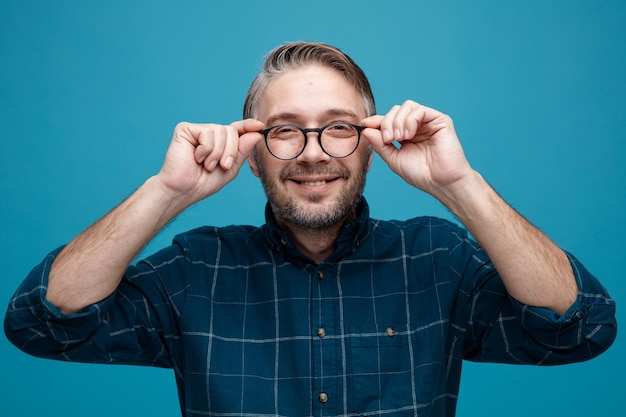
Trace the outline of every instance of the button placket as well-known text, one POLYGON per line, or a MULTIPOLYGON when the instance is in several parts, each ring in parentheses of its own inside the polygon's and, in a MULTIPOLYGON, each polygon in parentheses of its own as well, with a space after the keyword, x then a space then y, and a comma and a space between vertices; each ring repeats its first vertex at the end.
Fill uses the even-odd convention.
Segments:
POLYGON ((314 415, 319 415, 324 408, 323 414, 327 413, 334 414, 337 399, 329 398, 339 387, 333 379, 323 377, 329 375, 331 369, 335 369, 337 362, 337 348, 338 340, 333 333, 336 329, 337 315, 337 286, 334 280, 334 269, 326 264, 320 264, 311 273, 312 309, 311 324, 313 361, 315 370, 315 382, 313 386, 314 415))

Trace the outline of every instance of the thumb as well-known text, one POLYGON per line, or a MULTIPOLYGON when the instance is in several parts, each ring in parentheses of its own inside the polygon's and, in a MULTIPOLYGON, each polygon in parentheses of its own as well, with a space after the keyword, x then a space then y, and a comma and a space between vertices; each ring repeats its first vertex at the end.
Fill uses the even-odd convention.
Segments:
POLYGON ((239 156, 245 160, 249 155, 259 141, 263 140, 263 135, 257 131, 245 133, 240 136, 238 149, 239 151, 239 156))
POLYGON ((264 123, 256 119, 248 118, 248 119, 236 121, 232 123, 231 122, 231 126, 235 127, 239 134, 241 136, 249 132, 257 132, 261 130, 265 127, 264 123))
POLYGON ((264 123, 256 119, 248 118, 248 119, 237 121, 230 124, 237 130, 239 135, 238 146, 238 154, 236 160, 237 165, 241 166, 245 161, 259 141, 263 139, 263 135, 259 132, 265 127, 264 123))
MULTIPOLYGON (((398 149, 393 142, 389 143, 385 143, 382 132, 376 128, 369 128, 369 127, 363 130, 362 135, 369 143, 372 147, 376 153, 378 153, 385 162, 389 165, 394 160, 394 156, 398 153, 398 149)), ((368 126, 366 125, 367 119, 362 121, 364 126, 368 126)))
POLYGON ((384 116, 380 115, 374 115, 361 120, 361 124, 366 127, 375 129, 379 129, 384 118, 384 116))

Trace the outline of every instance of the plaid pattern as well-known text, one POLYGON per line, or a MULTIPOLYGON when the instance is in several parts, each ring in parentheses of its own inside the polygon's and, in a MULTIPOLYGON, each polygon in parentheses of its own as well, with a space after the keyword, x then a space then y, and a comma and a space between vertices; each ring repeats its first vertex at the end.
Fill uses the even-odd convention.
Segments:
POLYGON ((65 315, 45 300, 48 269, 57 252, 53 252, 30 274, 10 302, 4 330, 15 345, 34 355, 70 361, 148 365, 173 368, 178 385, 183 416, 454 416, 462 360, 548 365, 587 360, 607 349, 615 336, 615 305, 605 290, 574 257, 570 257, 580 288, 577 303, 562 317, 543 309, 521 305, 507 295, 496 272, 483 251, 458 226, 443 220, 426 217, 402 221, 381 221, 370 219, 366 202, 359 207, 359 218, 344 229, 334 254, 318 266, 302 255, 275 223, 268 209, 266 226, 205 227, 177 236, 173 245, 129 268, 118 290, 107 299, 76 314, 65 315))

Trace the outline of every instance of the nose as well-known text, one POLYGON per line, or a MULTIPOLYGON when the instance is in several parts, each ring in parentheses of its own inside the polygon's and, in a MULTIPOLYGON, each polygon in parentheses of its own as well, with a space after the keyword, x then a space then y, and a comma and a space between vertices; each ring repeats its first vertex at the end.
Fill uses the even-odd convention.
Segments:
POLYGON ((300 155, 295 159, 300 163, 304 163, 313 164, 321 162, 328 162, 331 158, 322 148, 320 138, 320 132, 306 132, 306 140, 304 149, 300 155))

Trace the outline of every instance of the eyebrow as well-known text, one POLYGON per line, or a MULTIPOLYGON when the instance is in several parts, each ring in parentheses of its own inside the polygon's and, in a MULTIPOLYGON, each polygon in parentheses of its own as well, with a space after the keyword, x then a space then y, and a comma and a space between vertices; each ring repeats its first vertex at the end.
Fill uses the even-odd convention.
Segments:
MULTIPOLYGON (((283 112, 270 116, 265 124, 268 126, 272 126, 279 120, 284 120, 288 121, 292 123, 300 123, 304 122, 304 116, 300 114, 289 112, 283 112)), ((352 121, 356 121, 360 119, 355 112, 346 109, 336 108, 324 111, 321 115, 322 119, 327 119, 339 117, 349 118, 352 121)))

